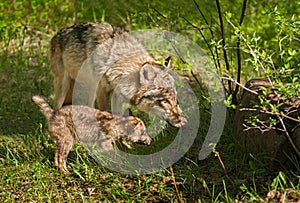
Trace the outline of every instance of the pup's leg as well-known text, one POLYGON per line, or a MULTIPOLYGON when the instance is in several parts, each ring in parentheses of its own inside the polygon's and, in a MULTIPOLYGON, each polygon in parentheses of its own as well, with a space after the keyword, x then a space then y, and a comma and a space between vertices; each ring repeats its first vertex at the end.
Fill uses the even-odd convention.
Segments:
POLYGON ((69 153, 72 147, 73 143, 73 138, 69 130, 65 130, 65 131, 59 133, 59 138, 60 139, 56 140, 56 145, 54 161, 55 161, 55 166, 63 172, 67 174, 69 173, 69 172, 66 165, 66 161, 69 153))

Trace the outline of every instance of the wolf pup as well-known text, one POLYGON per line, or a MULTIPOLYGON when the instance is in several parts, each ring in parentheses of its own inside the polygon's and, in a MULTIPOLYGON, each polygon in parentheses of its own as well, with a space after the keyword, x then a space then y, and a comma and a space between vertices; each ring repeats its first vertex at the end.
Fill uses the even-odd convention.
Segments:
POLYGON ((54 161, 56 167, 65 173, 69 173, 66 166, 67 157, 72 147, 74 140, 76 139, 85 143, 96 144, 100 148, 103 153, 109 153, 113 151, 113 142, 121 138, 123 138, 128 141, 142 143, 148 145, 152 142, 151 137, 147 134, 145 125, 142 120, 132 116, 126 117, 117 116, 110 113, 91 108, 86 106, 74 105, 65 106, 55 112, 41 96, 33 96, 32 101, 39 107, 41 112, 45 115, 48 123, 48 129, 52 138, 55 142, 56 147, 55 152, 54 161))
POLYGON ((170 68, 170 60, 163 66, 155 62, 154 58, 150 54, 137 39, 132 36, 127 32, 121 29, 106 23, 86 23, 72 26, 61 30, 51 39, 50 48, 50 67, 54 76, 55 110, 59 109, 61 106, 72 103, 72 96, 75 81, 85 86, 88 93, 88 105, 92 107, 96 99, 100 110, 108 110, 108 103, 110 98, 115 107, 120 107, 120 103, 128 103, 147 113, 151 112, 159 116, 161 116, 173 126, 178 127, 184 125, 187 121, 184 117, 176 98, 177 94, 174 79, 168 71, 170 68), (138 97, 138 101, 133 99, 138 97))

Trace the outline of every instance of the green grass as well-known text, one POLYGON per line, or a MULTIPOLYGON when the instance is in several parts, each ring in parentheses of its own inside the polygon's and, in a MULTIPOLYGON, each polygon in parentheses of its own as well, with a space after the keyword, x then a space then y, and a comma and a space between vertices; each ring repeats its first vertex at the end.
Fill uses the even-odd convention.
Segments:
MULTIPOLYGON (((296 170, 278 172, 270 170, 267 166, 253 158, 249 157, 233 135, 231 119, 232 114, 228 111, 228 117, 222 137, 215 150, 208 158, 202 161, 198 161, 198 154, 209 125, 210 119, 209 105, 204 96, 206 92, 193 82, 192 86, 198 96, 201 124, 196 140, 186 155, 173 165, 174 175, 169 168, 149 175, 127 175, 114 172, 98 164, 87 152, 83 146, 78 143, 74 145, 67 162, 71 175, 64 175, 55 169, 53 161, 54 144, 49 138, 47 134, 45 119, 31 101, 31 96, 37 94, 47 97, 53 105, 53 86, 47 57, 48 43, 52 35, 60 28, 72 24, 74 8, 60 0, 55 2, 61 6, 57 9, 42 10, 43 6, 47 6, 47 2, 41 1, 28 5, 24 5, 20 2, 8 4, 0 3, 2 13, 9 11, 6 16, 0 16, 6 20, 1 22, 0 84, 0 202, 180 202, 171 176, 175 176, 180 198, 186 202, 231 202, 235 201, 250 202, 264 202, 268 192, 275 189, 283 194, 288 187, 298 192, 300 185, 298 159, 294 159, 296 170), (223 161, 226 170, 221 166, 223 161), (28 38, 33 40, 28 43, 28 38)), ((192 28, 188 29, 186 24, 181 22, 176 14, 180 9, 189 16, 195 15, 195 11, 189 7, 185 1, 179 1, 186 6, 177 5, 169 9, 168 4, 156 2, 141 4, 134 1, 123 8, 115 1, 110 5, 103 1, 98 3, 105 5, 102 9, 84 0, 82 4, 78 4, 80 21, 91 21, 104 19, 116 25, 129 22, 133 29, 154 27, 155 23, 147 16, 149 12, 164 29, 171 25, 171 29, 178 30, 185 34, 194 32, 192 28), (153 4, 158 8, 160 12, 173 19, 172 24, 165 24, 165 19, 153 10, 153 4)), ((135 153, 140 151, 161 149, 168 144, 175 135, 177 129, 169 128, 156 138, 154 144, 148 148, 144 146, 136 146, 128 152, 135 153)), ((198 35, 190 35, 198 41, 198 35)), ((48 8, 56 6, 49 3, 48 8)), ((211 9, 211 4, 206 6, 211 9)))

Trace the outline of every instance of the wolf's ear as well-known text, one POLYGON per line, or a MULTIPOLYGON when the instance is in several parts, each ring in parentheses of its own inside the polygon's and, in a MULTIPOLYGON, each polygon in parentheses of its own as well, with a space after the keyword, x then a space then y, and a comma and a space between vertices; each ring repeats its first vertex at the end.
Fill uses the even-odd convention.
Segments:
POLYGON ((165 60, 164 64, 165 68, 165 70, 166 72, 170 70, 172 66, 171 65, 171 56, 168 56, 165 60))
POLYGON ((140 84, 145 85, 149 85, 153 84, 153 82, 156 76, 156 74, 153 68, 148 64, 144 64, 140 71, 140 84))

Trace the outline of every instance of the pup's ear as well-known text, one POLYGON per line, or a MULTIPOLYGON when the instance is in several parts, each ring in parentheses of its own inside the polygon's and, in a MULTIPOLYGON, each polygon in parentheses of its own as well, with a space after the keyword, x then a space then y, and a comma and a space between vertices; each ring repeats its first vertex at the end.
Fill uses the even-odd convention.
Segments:
POLYGON ((140 71, 140 83, 143 85, 152 85, 155 78, 156 74, 154 70, 150 65, 146 63, 147 64, 144 64, 140 71))
POLYGON ((165 64, 165 70, 166 72, 170 70, 172 66, 171 65, 171 56, 168 56, 165 60, 164 66, 165 64))

